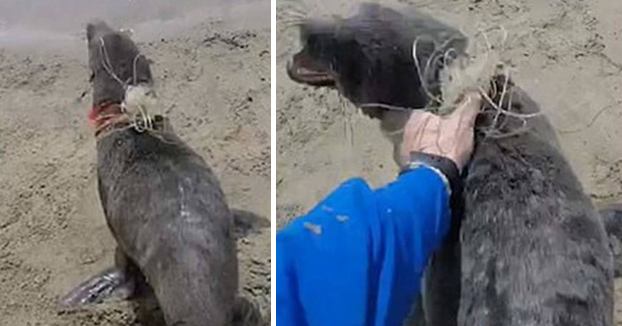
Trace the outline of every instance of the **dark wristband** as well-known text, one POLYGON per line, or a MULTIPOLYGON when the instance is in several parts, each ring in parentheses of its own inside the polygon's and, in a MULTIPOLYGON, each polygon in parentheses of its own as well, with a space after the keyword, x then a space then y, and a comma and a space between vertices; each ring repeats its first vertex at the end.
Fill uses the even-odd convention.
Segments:
POLYGON ((410 152, 410 161, 406 165, 402 167, 400 174, 404 173, 420 166, 427 166, 441 173, 446 179, 448 189, 450 194, 457 189, 460 178, 460 173, 456 164, 451 160, 441 156, 418 152, 410 152))

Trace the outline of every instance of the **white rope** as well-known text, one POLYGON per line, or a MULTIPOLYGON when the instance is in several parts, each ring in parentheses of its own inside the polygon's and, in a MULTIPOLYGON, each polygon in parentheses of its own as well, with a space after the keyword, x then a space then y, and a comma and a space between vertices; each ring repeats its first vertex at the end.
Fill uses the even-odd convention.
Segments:
POLYGON ((112 69, 112 66, 110 62, 103 37, 100 37, 100 41, 101 45, 100 50, 102 57, 102 65, 104 68, 112 78, 116 80, 123 88, 125 90, 127 87, 126 83, 125 83, 116 75, 112 69))
POLYGON ((138 59, 140 55, 141 54, 137 54, 134 59, 133 62, 133 85, 136 85, 137 83, 137 65, 138 59))
MULTIPOLYGON (((108 74, 114 79, 125 89, 126 91, 128 87, 128 83, 124 82, 114 73, 106 47, 103 37, 100 37, 101 46, 100 50, 102 58, 102 65, 108 74)), ((132 65, 132 85, 137 85, 137 66, 138 58, 142 55, 139 53, 134 57, 132 65)))
POLYGON ((154 130, 153 119, 148 113, 142 105, 138 105, 139 113, 132 121, 132 124, 134 128, 137 132, 142 133, 148 130, 150 131, 154 130))
POLYGON ((395 106, 387 104, 379 103, 365 103, 358 106, 361 108, 379 108, 396 111, 400 111, 402 112, 420 109, 425 109, 423 108, 412 108, 395 106))
MULTIPOLYGON (((136 116, 131 118, 131 125, 137 132, 142 133, 146 131, 151 131, 155 130, 154 125, 154 119, 141 104, 137 105, 139 112, 136 116)), ((114 73, 106 47, 106 45, 103 37, 100 37, 101 48, 100 48, 102 59, 102 65, 107 73, 116 81, 121 85, 126 93, 126 97, 131 88, 131 86, 124 82, 114 73)), ((140 54, 137 54, 134 58, 132 64, 132 85, 137 85, 137 64, 140 54)), ((127 106, 125 100, 121 105, 122 112, 127 113, 127 106)))

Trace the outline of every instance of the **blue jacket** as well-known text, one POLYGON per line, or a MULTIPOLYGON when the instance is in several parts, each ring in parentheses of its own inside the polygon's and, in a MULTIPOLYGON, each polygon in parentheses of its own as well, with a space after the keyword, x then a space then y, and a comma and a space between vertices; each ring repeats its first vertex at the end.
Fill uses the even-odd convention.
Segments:
POLYGON ((401 175, 395 182, 374 191, 361 179, 354 179, 344 183, 306 215, 294 221, 279 232, 276 239, 276 326, 399 326, 405 320, 420 291, 421 276, 431 253, 438 248, 449 229, 450 221, 449 199, 445 185, 439 175, 427 168, 419 168, 401 175))

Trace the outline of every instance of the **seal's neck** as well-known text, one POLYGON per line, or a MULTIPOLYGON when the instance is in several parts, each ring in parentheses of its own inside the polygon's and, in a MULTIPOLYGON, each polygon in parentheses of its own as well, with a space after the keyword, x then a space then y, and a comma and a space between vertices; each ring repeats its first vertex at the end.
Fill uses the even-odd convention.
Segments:
POLYGON ((129 120, 129 117, 126 112, 123 105, 120 103, 110 103, 106 102, 92 107, 88 116, 88 120, 95 130, 95 136, 97 137, 106 131, 114 128, 120 124, 127 124, 129 120))

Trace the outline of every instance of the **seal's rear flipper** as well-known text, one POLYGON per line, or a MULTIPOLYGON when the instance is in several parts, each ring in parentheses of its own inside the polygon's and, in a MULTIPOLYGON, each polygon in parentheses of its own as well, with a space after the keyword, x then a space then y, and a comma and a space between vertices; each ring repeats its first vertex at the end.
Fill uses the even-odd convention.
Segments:
POLYGON ((61 303, 67 306, 79 305, 96 303, 100 303, 107 300, 116 299, 126 299, 132 296, 136 287, 136 282, 134 277, 121 269, 117 267, 113 267, 107 269, 79 285, 64 297, 62 298, 61 303))
POLYGON ((238 209, 230 209, 233 215, 234 223, 236 234, 238 238, 243 237, 247 235, 252 232, 256 232, 262 228, 270 228, 270 220, 252 212, 247 211, 238 209))
POLYGON ((615 204, 607 207, 601 210, 600 214, 606 230, 609 239, 610 245, 614 258, 614 274, 616 278, 622 277, 622 204, 615 204))
POLYGON ((263 326, 264 324, 263 319, 259 310, 256 305, 251 302, 251 301, 244 297, 238 297, 236 300, 233 315, 232 326, 263 326))

